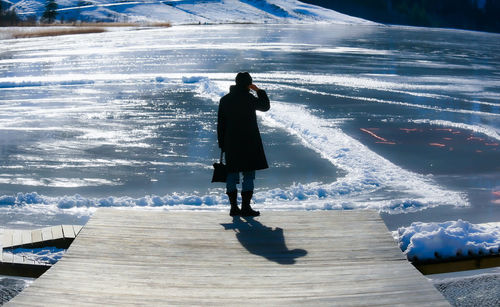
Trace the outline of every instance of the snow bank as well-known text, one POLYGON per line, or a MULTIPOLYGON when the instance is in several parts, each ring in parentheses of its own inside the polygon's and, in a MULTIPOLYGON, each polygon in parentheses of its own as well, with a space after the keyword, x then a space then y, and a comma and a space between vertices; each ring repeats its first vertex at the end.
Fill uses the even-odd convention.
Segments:
POLYGON ((95 82, 92 80, 79 80, 57 81, 53 81, 55 82, 47 81, 38 81, 21 80, 17 81, 10 81, 0 82, 0 88, 4 88, 27 87, 35 87, 55 85, 77 85, 92 84, 95 82))
POLYGON ((415 222, 407 227, 402 227, 398 229, 397 234, 400 249, 407 255, 409 260, 429 260, 467 256, 498 254, 500 246, 500 224, 472 224, 466 221, 459 220, 440 223, 431 223, 415 222))
POLYGON ((324 158, 328 160, 333 164, 347 171, 351 182, 355 182, 359 186, 369 185, 376 189, 386 187, 396 191, 405 191, 414 197, 412 198, 398 200, 403 206, 405 202, 417 202, 461 205, 465 204, 465 197, 457 192, 443 190, 429 177, 410 172, 395 165, 386 159, 378 155, 356 140, 346 134, 339 128, 327 120, 312 115, 305 107, 283 103, 273 103, 272 111, 261 116, 273 125, 281 126, 301 140, 303 144, 317 152, 324 158))
POLYGON ((228 202, 223 197, 206 195, 204 196, 176 193, 161 197, 156 195, 139 198, 134 198, 125 196, 119 197, 115 197, 111 196, 103 198, 86 198, 79 195, 56 197, 51 197, 40 195, 35 192, 30 193, 19 193, 16 195, 6 195, 0 196, 0 207, 15 206, 38 205, 54 205, 62 209, 66 209, 78 207, 132 207, 136 206, 143 207, 173 206, 178 205, 188 205, 195 206, 221 204, 225 204, 228 202))
MULTIPOLYGON (((360 185, 353 183, 349 184, 347 179, 329 184, 312 183, 308 184, 295 184, 287 188, 279 188, 268 190, 259 190, 255 192, 253 200, 256 208, 268 210, 340 210, 369 209, 389 213, 413 212, 429 208, 429 203, 413 200, 379 200, 367 201, 365 194, 378 187, 367 182, 360 185)), ((40 195, 35 192, 29 193, 19 193, 15 195, 0 195, 0 209, 4 212, 21 210, 33 212, 50 212, 56 214, 65 211, 74 211, 81 215, 91 215, 98 207, 144 208, 166 210, 227 210, 228 202, 227 198, 223 192, 218 190, 207 194, 174 193, 161 196, 155 195, 149 195, 137 198, 126 196, 111 196, 100 198, 87 198, 78 194, 55 197, 40 195)))

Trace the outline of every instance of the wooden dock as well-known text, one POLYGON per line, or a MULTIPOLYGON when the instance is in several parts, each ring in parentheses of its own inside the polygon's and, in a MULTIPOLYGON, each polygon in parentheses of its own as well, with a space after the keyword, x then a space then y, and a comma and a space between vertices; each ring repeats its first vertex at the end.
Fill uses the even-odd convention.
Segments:
POLYGON ((10 230, 8 229, 3 232, 2 239, 2 249, 23 247, 24 248, 33 248, 49 246, 53 246, 61 248, 67 248, 78 234, 82 228, 82 226, 76 225, 60 225, 56 226, 48 227, 32 230, 10 230))
POLYGON ((263 216, 254 219, 230 218, 227 213, 211 212, 170 212, 104 209, 99 209, 80 233, 63 258, 12 301, 7 306, 120 306, 229 305, 233 306, 250 305, 273 306, 277 305, 378 306, 450 306, 444 298, 405 258, 376 212, 360 211, 263 212, 263 216))
POLYGON ((47 271, 51 266, 51 264, 40 262, 35 259, 12 253, 5 252, 13 249, 20 248, 30 249, 47 247, 68 248, 83 227, 78 225, 59 225, 57 226, 47 227, 39 229, 30 230, 6 229, 0 233, 1 244, 0 253, 0 275, 5 275, 27 277, 37 278, 47 271))

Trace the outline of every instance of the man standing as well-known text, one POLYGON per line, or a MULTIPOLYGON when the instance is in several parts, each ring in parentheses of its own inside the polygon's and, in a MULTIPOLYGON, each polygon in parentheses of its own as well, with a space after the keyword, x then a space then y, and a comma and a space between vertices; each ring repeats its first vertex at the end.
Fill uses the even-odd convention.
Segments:
POLYGON ((252 209, 250 205, 254 188, 255 171, 268 168, 260 134, 257 123, 256 110, 265 112, 270 109, 270 101, 265 91, 254 85, 249 72, 239 72, 236 77, 236 85, 232 85, 228 94, 221 98, 219 106, 217 130, 219 147, 225 154, 226 163, 228 174, 226 182, 226 191, 231 205, 230 216, 259 216, 260 212, 252 209), (242 201, 241 210, 237 204, 237 188, 235 184, 239 183, 240 171, 243 175, 242 189, 241 193, 242 201), (256 98, 249 90, 254 90, 257 94, 256 98))

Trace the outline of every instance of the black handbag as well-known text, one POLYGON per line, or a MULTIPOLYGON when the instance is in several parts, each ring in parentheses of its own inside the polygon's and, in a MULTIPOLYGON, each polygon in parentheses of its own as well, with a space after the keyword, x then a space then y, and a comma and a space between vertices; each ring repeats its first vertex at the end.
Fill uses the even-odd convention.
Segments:
POLYGON ((223 152, 221 151, 220 159, 219 163, 215 163, 213 164, 214 170, 211 183, 212 182, 226 182, 227 175, 227 171, 226 166, 223 162, 223 152))

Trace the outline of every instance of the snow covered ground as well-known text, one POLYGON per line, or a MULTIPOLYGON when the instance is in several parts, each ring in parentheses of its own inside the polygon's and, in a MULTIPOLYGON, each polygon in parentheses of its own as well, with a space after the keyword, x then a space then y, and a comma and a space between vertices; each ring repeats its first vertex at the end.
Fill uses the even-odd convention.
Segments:
MULTIPOLYGON (((113 21, 146 23, 157 22, 168 22, 175 24, 222 23, 330 23, 353 24, 371 24, 371 22, 342 14, 327 9, 293 0, 175 0, 171 1, 159 0, 126 1, 96 0, 82 1, 78 0, 58 0, 58 19, 62 18, 67 21, 76 20, 92 22, 93 21, 113 21)), ((44 0, 5 0, 5 2, 11 3, 20 16, 26 16, 35 15, 40 17, 44 10, 44 0)))
POLYGON ((495 307, 500 306, 500 268, 496 268, 467 271, 462 272, 428 275, 426 276, 453 306, 462 307, 495 307))

